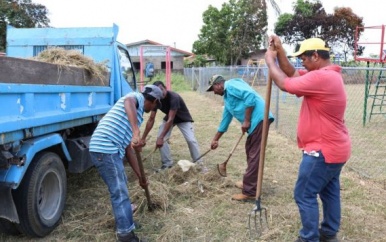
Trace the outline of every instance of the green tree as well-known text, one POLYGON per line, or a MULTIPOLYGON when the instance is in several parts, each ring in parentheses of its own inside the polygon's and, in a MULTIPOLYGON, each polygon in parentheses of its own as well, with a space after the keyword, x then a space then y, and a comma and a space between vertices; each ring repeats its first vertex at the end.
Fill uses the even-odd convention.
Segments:
MULTIPOLYGON (((355 31, 356 27, 363 27, 363 18, 360 17, 353 13, 351 8, 335 8, 334 13, 332 14, 327 14, 322 4, 319 0, 313 2, 305 0, 298 0, 294 6, 294 14, 287 14, 280 15, 278 21, 275 25, 275 34, 284 38, 283 42, 289 44, 296 45, 305 39, 313 37, 318 37, 323 39, 337 52, 343 52, 345 57, 345 61, 347 61, 347 53, 354 51, 355 39, 355 31)), ((358 47, 359 55, 363 52, 364 47, 358 47)), ((363 29, 360 29, 358 36, 359 37, 363 29)))
POLYGON ((236 4, 234 9, 235 13, 235 21, 232 22, 231 27, 230 35, 231 41, 233 48, 230 49, 231 53, 231 64, 238 64, 241 58, 248 58, 250 53, 261 48, 267 32, 267 13, 266 8, 265 1, 238 1, 236 4))
POLYGON ((31 0, 1 0, 0 3, 0 51, 4 51, 6 46, 6 28, 7 24, 11 25, 17 28, 21 28, 22 27, 26 28, 41 27, 47 27, 50 21, 47 16, 48 11, 44 5, 32 3, 31 0))
POLYGON ((230 0, 229 3, 224 3, 220 9, 210 6, 203 14, 203 20, 204 24, 199 35, 199 39, 193 43, 193 53, 198 54, 206 54, 215 58, 219 62, 226 65, 232 65, 237 64, 242 57, 247 57, 250 52, 258 50, 262 45, 267 29, 267 17, 266 4, 265 0, 230 0))
MULTIPOLYGON (((341 49, 344 55, 345 61, 347 63, 347 54, 353 54, 353 51, 355 51, 355 35, 358 26, 358 39, 364 30, 363 18, 360 17, 353 13, 352 9, 348 7, 343 7, 341 8, 335 8, 333 16, 331 17, 324 34, 324 38, 330 42, 336 49, 341 49)), ((358 56, 362 55, 364 50, 364 46, 358 46, 356 51, 358 56)))

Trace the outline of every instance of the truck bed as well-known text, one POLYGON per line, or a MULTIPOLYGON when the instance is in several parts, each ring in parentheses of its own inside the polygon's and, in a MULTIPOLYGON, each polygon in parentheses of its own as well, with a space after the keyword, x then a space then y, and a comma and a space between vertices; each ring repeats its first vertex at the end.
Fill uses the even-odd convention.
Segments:
MULTIPOLYGON (((73 67, 65 68, 52 64, 29 60, 6 57, 0 57, 0 102, 2 107, 0 113, 0 144, 3 144, 37 136, 73 127, 98 121, 113 105, 112 88, 109 86, 103 86, 93 80, 81 69, 73 67)), ((107 75, 104 83, 109 83, 107 75)))
POLYGON ((70 66, 65 66, 59 65, 38 61, 26 59, 0 56, 0 83, 38 84, 67 85, 92 86, 104 86, 109 85, 108 79, 109 79, 107 72, 103 81, 92 76, 89 72, 84 69, 70 66))

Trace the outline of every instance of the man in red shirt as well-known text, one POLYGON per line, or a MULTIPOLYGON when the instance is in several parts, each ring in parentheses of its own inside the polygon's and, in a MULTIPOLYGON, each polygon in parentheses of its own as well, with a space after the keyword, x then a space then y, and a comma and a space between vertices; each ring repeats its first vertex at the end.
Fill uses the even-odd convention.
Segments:
POLYGON ((340 174, 343 166, 350 156, 351 152, 351 142, 344 121, 344 116, 347 98, 341 73, 341 67, 330 62, 329 50, 324 41, 318 38, 311 38, 303 41, 298 51, 292 55, 301 59, 305 70, 296 70, 287 58, 285 51, 278 36, 271 36, 270 41, 271 46, 266 53, 265 57, 271 78, 280 89, 303 98, 298 124, 297 135, 298 145, 304 154, 300 164, 298 177, 294 191, 294 197, 299 209, 302 225, 297 242, 307 241, 314 242, 333 242, 338 241, 337 236, 341 218, 340 191, 340 174), (319 229, 319 211, 317 199, 318 194, 323 204, 323 219, 319 229), (277 60, 279 66, 275 65, 277 60))

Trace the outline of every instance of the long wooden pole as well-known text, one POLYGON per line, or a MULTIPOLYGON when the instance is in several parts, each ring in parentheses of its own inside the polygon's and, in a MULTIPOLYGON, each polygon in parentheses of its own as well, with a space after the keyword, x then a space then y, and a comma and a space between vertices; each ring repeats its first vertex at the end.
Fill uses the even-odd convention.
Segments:
MULTIPOLYGON (((146 176, 144 170, 143 164, 140 152, 136 150, 135 151, 136 155, 139 169, 141 174, 142 183, 146 183, 147 181, 146 176)), ((146 197, 148 204, 148 209, 151 210, 153 209, 151 200, 150 195, 149 189, 147 184, 144 188, 146 197)))
POLYGON ((262 138, 260 154, 259 165, 257 183, 256 196, 256 200, 260 200, 260 197, 262 188, 263 174, 265 158, 265 153, 267 141, 269 126, 269 118, 270 102, 271 98, 272 82, 272 78, 271 80, 270 74, 268 74, 268 78, 266 94, 265 107, 263 123, 262 138))

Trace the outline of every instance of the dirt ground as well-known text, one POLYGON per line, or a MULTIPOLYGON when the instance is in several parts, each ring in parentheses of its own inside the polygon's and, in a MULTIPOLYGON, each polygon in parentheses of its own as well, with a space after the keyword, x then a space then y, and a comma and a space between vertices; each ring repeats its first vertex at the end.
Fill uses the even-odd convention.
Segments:
MULTIPOLYGON (((135 221, 140 225, 136 232, 140 237, 145 237, 150 241, 190 241, 270 241, 279 242, 294 241, 300 228, 300 222, 297 207, 293 199, 293 188, 301 155, 294 142, 271 129, 268 137, 261 204, 267 211, 267 223, 263 223, 263 228, 257 231, 249 228, 248 221, 255 204, 251 202, 237 202, 230 199, 231 195, 240 192, 234 185, 235 181, 240 180, 246 167, 244 148, 245 136, 235 151, 228 164, 228 177, 224 178, 217 174, 216 165, 225 161, 240 134, 240 124, 233 121, 221 140, 219 148, 205 155, 205 163, 210 172, 202 173, 195 167, 184 174, 178 165, 162 173, 155 173, 154 169, 161 165, 158 151, 150 156, 144 164, 149 181, 151 200, 159 206, 153 211, 147 210, 147 202, 144 192, 140 187, 131 169, 127 167, 131 200, 138 205, 139 209, 134 215, 135 221)), ((0 235, 0 241, 115 241, 114 225, 109 196, 105 185, 94 168, 82 174, 68 174, 68 197, 61 224, 48 236, 39 240, 17 236, 0 235)), ((363 242, 377 242, 386 241, 385 227, 386 223, 386 193, 385 186, 362 178, 345 167, 341 175, 342 193, 342 225, 339 235, 340 241, 363 242)), ((181 92, 195 120, 195 132, 203 153, 208 149, 221 118, 222 106, 221 100, 201 95, 195 92, 181 92)), ((184 159, 191 160, 186 143, 179 130, 175 129, 170 140, 174 162, 184 159)), ((145 157, 154 149, 155 137, 162 116, 160 112, 147 145, 141 155, 145 157)))

